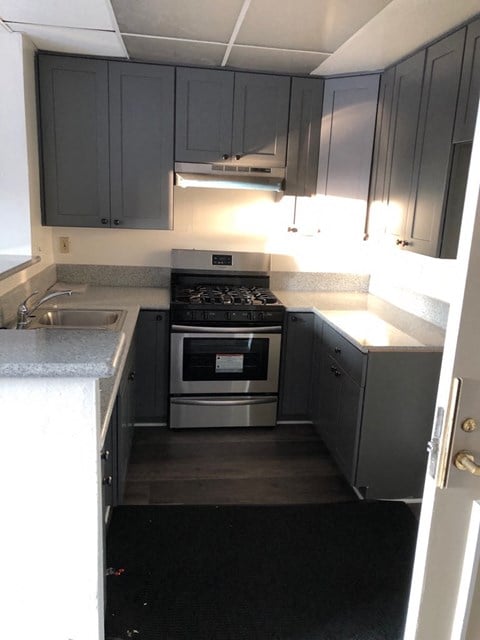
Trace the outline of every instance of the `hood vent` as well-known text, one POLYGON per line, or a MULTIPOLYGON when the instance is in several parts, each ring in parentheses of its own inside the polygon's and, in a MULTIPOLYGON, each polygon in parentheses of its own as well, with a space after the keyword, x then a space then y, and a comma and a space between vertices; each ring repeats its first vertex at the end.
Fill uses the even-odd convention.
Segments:
POLYGON ((194 187, 201 187, 227 189, 244 189, 280 192, 284 190, 285 168, 265 168, 216 164, 190 163, 175 163, 175 184, 181 188, 194 187))

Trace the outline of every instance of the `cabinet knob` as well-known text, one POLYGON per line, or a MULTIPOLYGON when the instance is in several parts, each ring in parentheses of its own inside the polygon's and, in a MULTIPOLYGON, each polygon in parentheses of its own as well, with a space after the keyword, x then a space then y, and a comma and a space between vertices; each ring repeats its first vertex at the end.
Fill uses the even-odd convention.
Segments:
POLYGON ((298 320, 297 316, 293 315, 293 317, 292 315, 290 319, 292 322, 296 322, 298 320))
POLYGON ((240 154, 236 154, 235 156, 235 160, 237 160, 237 161, 241 159, 242 157, 242 155, 240 154))
POLYGON ((109 459, 110 455, 110 451, 108 450, 103 450, 101 454, 101 459, 107 461, 109 459))
POLYGON ((224 160, 228 160, 230 156, 228 155, 230 154, 226 154, 226 153, 222 155, 222 159, 224 160))
POLYGON ((162 321, 163 320, 163 316, 159 314, 159 315, 156 316, 156 320, 158 321, 162 321))
POLYGON ((114 219, 113 223, 114 223, 115 226, 119 226, 121 223, 122 222, 118 219, 114 219))
POLYGON ((109 219, 105 218, 103 218, 102 217, 101 222, 103 225, 107 225, 109 223, 109 219))
POLYGON ((334 350, 335 353, 340 354, 342 350, 341 349, 340 347, 335 347, 334 350))
POLYGON ((103 478, 102 484, 105 486, 110 486, 113 484, 113 480, 112 476, 107 476, 103 478))
POLYGON ((334 377, 339 377, 341 376, 341 372, 333 365, 330 367, 330 371, 336 376, 334 377))
POLYGON ((410 246, 409 245, 410 243, 409 242, 404 240, 403 242, 402 240, 402 247, 410 246))
POLYGON ((130 380, 130 381, 135 379, 135 371, 131 371, 133 372, 130 372, 128 376, 128 380, 130 380))
POLYGON ((401 239, 397 239, 396 241, 396 245, 398 246, 402 245, 402 241, 401 239))

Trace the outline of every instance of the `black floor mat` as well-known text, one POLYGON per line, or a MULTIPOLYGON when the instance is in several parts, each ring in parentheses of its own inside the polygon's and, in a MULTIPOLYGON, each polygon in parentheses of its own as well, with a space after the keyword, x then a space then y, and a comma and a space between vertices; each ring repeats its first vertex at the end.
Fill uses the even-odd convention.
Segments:
POLYGON ((403 632, 417 528, 416 520, 405 504, 396 502, 354 502, 338 504, 293 506, 132 506, 115 508, 110 526, 107 544, 107 594, 106 635, 107 639, 169 640, 400 640, 403 632))

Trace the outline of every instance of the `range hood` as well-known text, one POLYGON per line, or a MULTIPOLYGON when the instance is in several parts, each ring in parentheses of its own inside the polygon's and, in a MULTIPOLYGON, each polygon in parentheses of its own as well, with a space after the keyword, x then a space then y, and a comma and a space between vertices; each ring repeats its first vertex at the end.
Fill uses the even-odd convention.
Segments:
POLYGON ((285 189, 285 168, 263 168, 223 164, 189 163, 175 163, 175 184, 181 188, 194 187, 201 187, 227 189, 244 189, 280 192, 285 189))

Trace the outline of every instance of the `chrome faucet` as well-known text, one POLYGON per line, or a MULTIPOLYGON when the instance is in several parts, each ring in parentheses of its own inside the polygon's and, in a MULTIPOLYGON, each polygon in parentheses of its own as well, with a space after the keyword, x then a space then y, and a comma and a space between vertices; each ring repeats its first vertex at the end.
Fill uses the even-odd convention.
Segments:
POLYGON ((44 303, 54 298, 65 295, 71 295, 73 290, 63 290, 61 291, 53 292, 44 296, 35 304, 29 309, 27 306, 27 302, 40 292, 35 291, 26 298, 17 308, 17 318, 16 329, 23 329, 29 324, 31 320, 30 316, 44 303))

